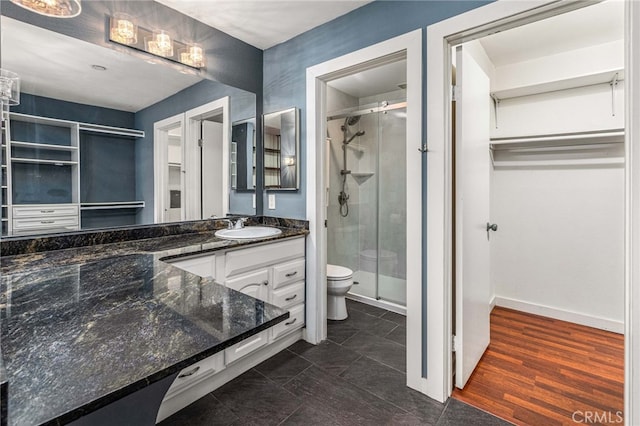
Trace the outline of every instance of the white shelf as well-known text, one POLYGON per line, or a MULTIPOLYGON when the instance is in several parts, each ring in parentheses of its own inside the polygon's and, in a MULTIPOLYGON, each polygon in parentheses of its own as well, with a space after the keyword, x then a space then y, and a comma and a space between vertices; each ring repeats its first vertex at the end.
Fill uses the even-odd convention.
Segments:
POLYGON ((493 161, 494 168, 519 167, 545 167, 568 166, 580 166, 603 165, 624 165, 624 158, 590 158, 588 159, 573 159, 551 160, 520 161, 516 160, 512 161, 493 161))
POLYGON ((52 150, 69 151, 77 151, 79 147, 67 145, 59 145, 38 143, 26 142, 15 141, 11 141, 11 146, 23 147, 27 148, 40 149, 52 150))
POLYGON ((359 185, 363 184, 365 182, 375 174, 372 172, 352 172, 351 175, 357 183, 359 185))
POLYGON ((90 210, 107 210, 122 209, 145 208, 145 201, 125 201, 123 202, 114 202, 92 203, 81 203, 81 210, 85 211, 90 210))
POLYGON ((123 136, 133 138, 142 138, 145 136, 145 132, 140 130, 135 129, 131 129, 121 128, 109 126, 100 125, 85 123, 79 123, 79 130, 83 131, 123 136))
POLYGON ((66 127, 71 128, 75 127, 79 124, 68 120, 54 119, 55 118, 42 117, 25 114, 10 112, 10 119, 12 120, 31 123, 35 124, 39 124, 50 125, 58 127, 66 127))
POLYGON ((615 129, 610 131, 591 132, 563 134, 534 136, 503 138, 495 138, 490 140, 490 147, 494 150, 530 149, 562 147, 575 147, 589 145, 602 145, 624 143, 624 129, 615 129))
POLYGON ((63 166, 64 165, 76 165, 79 163, 76 161, 52 160, 41 159, 19 158, 12 158, 11 160, 12 162, 21 163, 45 164, 50 164, 63 166))
POLYGON ((610 83, 617 73, 617 81, 624 81, 624 69, 611 69, 602 72, 577 76, 570 78, 545 82, 523 86, 499 89, 491 92, 492 96, 500 100, 512 98, 539 94, 590 86, 600 84, 610 83))

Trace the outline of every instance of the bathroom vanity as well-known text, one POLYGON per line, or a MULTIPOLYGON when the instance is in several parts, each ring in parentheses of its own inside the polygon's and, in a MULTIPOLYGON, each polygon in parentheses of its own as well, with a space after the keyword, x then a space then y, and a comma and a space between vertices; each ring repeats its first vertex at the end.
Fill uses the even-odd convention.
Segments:
POLYGON ((222 240, 214 236, 214 231, 222 226, 222 221, 198 221, 193 223, 146 226, 132 230, 60 235, 53 239, 15 239, 2 248, 0 294, 3 380, 8 388, 2 387, 8 425, 54 423, 96 424, 107 419, 149 424, 173 413, 301 338, 304 321, 304 254, 306 227, 282 228, 282 234, 268 239, 240 241, 222 240), (37 251, 53 243, 62 248, 67 244, 78 245, 82 240, 86 245, 59 250, 37 251), (146 238, 130 240, 133 234, 146 238))

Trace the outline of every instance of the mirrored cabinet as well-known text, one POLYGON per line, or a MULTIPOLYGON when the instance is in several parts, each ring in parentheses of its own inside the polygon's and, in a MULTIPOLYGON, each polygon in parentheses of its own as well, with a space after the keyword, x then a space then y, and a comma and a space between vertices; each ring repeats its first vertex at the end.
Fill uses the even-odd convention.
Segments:
POLYGON ((297 190, 299 182, 299 111, 296 107, 285 110, 263 115, 264 174, 264 186, 266 190, 297 190))
POLYGON ((230 182, 231 188, 237 191, 254 191, 256 184, 256 139, 255 118, 251 118, 246 120, 235 122, 232 126, 232 134, 230 152, 230 182))

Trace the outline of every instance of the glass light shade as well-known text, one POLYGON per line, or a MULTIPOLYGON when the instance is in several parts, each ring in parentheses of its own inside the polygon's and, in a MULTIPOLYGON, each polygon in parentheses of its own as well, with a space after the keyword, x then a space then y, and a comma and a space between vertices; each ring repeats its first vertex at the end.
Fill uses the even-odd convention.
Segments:
POLYGON ((185 49, 181 51, 180 56, 180 62, 195 68, 200 68, 204 67, 204 55, 202 47, 196 44, 189 46, 185 49))
POLYGON ((133 19, 129 15, 123 14, 115 14, 110 20, 110 38, 111 40, 121 44, 129 45, 137 43, 138 28, 133 19))
POLYGON ((8 70, 0 69, 0 104, 9 105, 18 105, 20 102, 20 80, 17 74, 8 70))
POLYGON ((148 52, 158 56, 167 57, 173 56, 173 42, 170 36, 164 31, 161 31, 154 33, 152 39, 146 39, 146 49, 148 52))
POLYGON ((81 4, 80 0, 11 0, 11 2, 26 9, 45 16, 61 18, 70 18, 78 16, 81 12, 81 4))

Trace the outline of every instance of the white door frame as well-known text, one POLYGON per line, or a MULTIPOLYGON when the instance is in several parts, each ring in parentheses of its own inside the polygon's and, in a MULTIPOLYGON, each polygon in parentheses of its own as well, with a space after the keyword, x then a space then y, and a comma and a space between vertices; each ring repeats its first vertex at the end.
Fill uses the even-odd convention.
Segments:
MULTIPOLYGON (((427 190, 427 263, 429 267, 427 271, 426 319, 427 323, 427 395, 443 402, 451 393, 451 289, 452 285, 451 230, 451 182, 450 81, 451 45, 477 38, 500 26, 504 29, 545 18, 569 10, 593 4, 589 2, 536 0, 523 2, 498 1, 427 27, 427 138, 429 142, 427 190)), ((640 154, 637 143, 640 138, 640 118, 631 111, 640 111, 640 86, 637 75, 640 70, 640 55, 631 54, 638 48, 636 39, 640 30, 640 5, 630 0, 625 10, 625 90, 626 116, 625 227, 626 231, 625 258, 625 424, 640 424, 640 407, 633 407, 631 402, 640 400, 640 294, 640 259, 632 254, 640 252, 640 197, 636 196, 640 188, 640 154)))
MULTIPOLYGON (((198 141, 200 137, 199 121, 222 114, 223 115, 222 156, 222 206, 223 216, 227 216, 229 209, 229 158, 231 130, 230 111, 230 97, 227 96, 200 106, 185 112, 185 146, 186 152, 185 156, 186 182, 187 188, 200 193, 201 180, 200 159, 198 155, 198 141)), ((201 219, 201 197, 185 197, 186 220, 201 219)))
MULTIPOLYGON (((166 189, 169 177, 167 166, 168 162, 168 131, 180 126, 183 137, 182 149, 184 157, 184 114, 181 113, 154 123, 154 145, 153 149, 154 155, 153 163, 154 167, 154 223, 161 223, 165 221, 165 211, 169 202, 166 189)), ((184 220, 184 209, 181 209, 181 220, 184 220)), ((184 182, 183 182, 181 191, 184 196, 184 182)), ((184 171, 184 161, 180 171, 184 171)))
POLYGON ((407 171, 407 198, 408 202, 407 225, 410 229, 407 235, 407 385, 423 392, 422 365, 422 178, 422 157, 418 151, 422 143, 422 29, 408 33, 308 68, 306 78, 307 119, 306 134, 306 215, 309 221, 310 233, 306 241, 306 275, 307 301, 305 339, 315 345, 326 338, 326 281, 327 237, 324 222, 326 218, 326 194, 324 185, 326 124, 326 86, 328 81, 388 62, 392 56, 405 51, 407 62, 407 119, 407 149, 406 153, 407 171))

